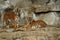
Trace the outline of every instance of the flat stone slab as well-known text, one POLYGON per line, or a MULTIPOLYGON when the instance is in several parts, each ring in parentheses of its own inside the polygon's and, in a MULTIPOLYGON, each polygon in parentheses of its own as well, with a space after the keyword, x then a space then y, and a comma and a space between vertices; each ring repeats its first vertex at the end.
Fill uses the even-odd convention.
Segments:
MULTIPOLYGON (((56 38, 56 40, 60 39, 60 28, 52 27, 48 27, 44 28, 40 28, 40 30, 36 30, 32 31, 30 30, 22 31, 10 32, 0 32, 0 39, 5 40, 43 40, 41 39, 45 40, 47 39, 47 40, 51 39, 49 40, 55 40, 56 38)), ((10 28, 10 30, 11 30, 11 29, 10 28)))

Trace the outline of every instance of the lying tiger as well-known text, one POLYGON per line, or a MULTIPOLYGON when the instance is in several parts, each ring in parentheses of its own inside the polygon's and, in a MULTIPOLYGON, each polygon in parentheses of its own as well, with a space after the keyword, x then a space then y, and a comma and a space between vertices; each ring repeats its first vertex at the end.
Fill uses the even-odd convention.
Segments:
POLYGON ((30 23, 26 25, 24 25, 24 28, 31 28, 40 27, 38 28, 42 27, 46 27, 47 25, 44 21, 40 20, 36 20, 38 21, 33 21, 30 23))

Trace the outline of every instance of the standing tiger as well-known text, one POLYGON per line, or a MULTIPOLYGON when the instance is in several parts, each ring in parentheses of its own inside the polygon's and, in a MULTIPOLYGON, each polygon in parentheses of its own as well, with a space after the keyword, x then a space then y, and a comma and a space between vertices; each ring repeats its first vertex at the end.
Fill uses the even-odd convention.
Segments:
POLYGON ((19 18, 18 14, 19 16, 19 11, 17 7, 13 12, 13 9, 9 8, 7 8, 3 11, 5 12, 4 16, 4 20, 6 23, 6 28, 9 28, 9 20, 13 20, 13 25, 15 26, 13 26, 16 31, 17 26, 16 28, 17 25, 16 20, 17 22, 16 17, 18 16, 19 18))

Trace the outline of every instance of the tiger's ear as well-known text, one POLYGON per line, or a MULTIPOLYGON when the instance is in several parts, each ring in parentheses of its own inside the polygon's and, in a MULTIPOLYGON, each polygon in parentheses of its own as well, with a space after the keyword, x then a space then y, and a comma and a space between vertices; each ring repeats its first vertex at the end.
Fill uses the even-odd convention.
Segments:
POLYGON ((14 12, 20 12, 20 8, 16 7, 14 10, 14 12))
POLYGON ((14 10, 12 11, 16 12, 17 11, 17 7, 14 7, 14 10))
POLYGON ((18 8, 16 8, 16 12, 20 12, 20 9, 18 8))

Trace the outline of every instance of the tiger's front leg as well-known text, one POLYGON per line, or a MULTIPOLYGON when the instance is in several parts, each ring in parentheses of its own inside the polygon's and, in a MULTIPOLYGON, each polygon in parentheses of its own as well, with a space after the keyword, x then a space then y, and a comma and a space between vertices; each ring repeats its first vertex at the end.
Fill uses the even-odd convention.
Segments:
POLYGON ((9 24, 7 19, 6 24, 6 28, 9 29, 9 24))
POLYGON ((14 30, 16 30, 16 21, 14 19, 14 30))

